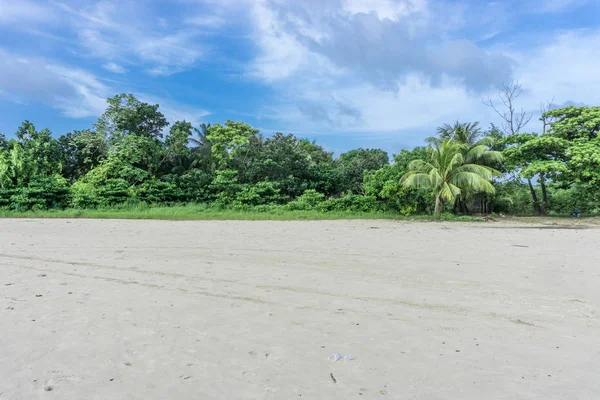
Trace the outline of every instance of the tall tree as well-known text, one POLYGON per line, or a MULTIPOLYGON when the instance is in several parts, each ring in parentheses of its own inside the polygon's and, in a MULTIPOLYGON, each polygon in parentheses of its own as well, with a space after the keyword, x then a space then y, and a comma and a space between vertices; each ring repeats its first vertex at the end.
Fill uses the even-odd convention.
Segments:
MULTIPOLYGON (((501 119, 501 126, 502 130, 506 136, 512 136, 519 135, 531 120, 533 114, 528 112, 523 109, 518 110, 516 106, 517 99, 523 93, 523 86, 517 82, 512 82, 509 84, 504 84, 499 91, 498 97, 502 106, 497 106, 491 98, 482 102, 492 108, 501 119)), ((539 214, 543 214, 544 206, 540 202, 536 191, 530 178, 526 178, 532 198, 535 212, 539 214)), ((544 132, 546 127, 546 120, 542 120, 544 132)), ((545 184, 543 180, 540 184, 544 186, 542 189, 544 192, 545 184)))
POLYGON ((216 166, 216 160, 212 153, 212 145, 208 138, 209 130, 211 127, 211 123, 201 123, 198 128, 193 128, 194 135, 190 138, 190 142, 192 145, 192 149, 195 159, 196 157, 198 167, 209 173, 214 173, 216 166))
POLYGON ((77 130, 59 137, 58 142, 63 172, 63 176, 69 180, 73 181, 84 175, 90 170, 100 164, 100 162, 106 158, 108 154, 108 143, 106 137, 101 133, 96 131, 86 130, 77 131, 77 130))
POLYGON ((25 120, 19 128, 16 133, 19 144, 23 149, 25 159, 31 172, 32 176, 49 176, 60 173, 62 168, 60 160, 60 153, 57 140, 53 137, 51 132, 47 129, 38 131, 31 122, 25 120))
MULTIPOLYGON (((501 173, 490 167, 475 163, 481 159, 486 152, 490 152, 486 146, 476 146, 464 153, 465 145, 450 139, 445 139, 439 142, 434 143, 430 151, 429 158, 425 160, 420 159, 414 160, 408 165, 409 171, 401 178, 401 182, 405 187, 416 188, 432 188, 435 194, 435 207, 434 212, 437 217, 444 208, 446 202, 454 200, 466 191, 487 193, 494 194, 494 187, 490 181, 495 176, 501 176, 501 173)), ((500 159, 501 155, 496 153, 485 157, 500 159)))
POLYGON ((514 81, 509 84, 503 84, 499 91, 498 95, 499 101, 502 105, 499 105, 490 98, 483 101, 485 105, 489 106, 501 119, 501 125, 502 129, 506 135, 518 134, 530 121, 533 115, 523 109, 517 109, 516 102, 524 90, 522 86, 518 81, 514 81))
POLYGON ((388 153, 380 149, 368 149, 358 148, 342 154, 335 162, 340 170, 343 181, 343 189, 356 193, 363 193, 363 182, 365 173, 371 171, 377 170, 390 163, 388 153))
POLYGON ((457 121, 453 125, 445 124, 436 129, 438 134, 437 138, 429 138, 428 141, 451 139, 464 144, 471 146, 475 145, 482 136, 481 129, 478 122, 468 123, 461 123, 457 121))
POLYGON ((162 138, 163 134, 162 132, 169 124, 164 116, 159 110, 159 104, 153 105, 139 101, 133 94, 120 94, 111 98, 107 99, 108 107, 98 121, 96 129, 110 137, 121 134, 133 134, 155 139, 162 138))
MULTIPOLYGON (((496 140, 491 136, 484 135, 480 127, 478 122, 468 123, 461 123, 457 121, 453 125, 445 124, 437 129, 437 136, 426 139, 426 141, 433 144, 442 142, 445 140, 452 140, 461 145, 464 158, 467 157, 470 150, 476 148, 492 150, 496 140)), ((464 189, 461 193, 461 195, 456 197, 454 201, 453 212, 470 213, 467 204, 467 199, 477 193, 464 189)), ((482 158, 475 160, 478 164, 494 167, 498 166, 498 160, 497 153, 493 151, 485 151, 477 153, 482 158)))
MULTIPOLYGON (((216 124, 209 127, 206 137, 212 146, 212 153, 221 169, 227 169, 227 163, 235 157, 242 155, 243 152, 247 150, 251 135, 256 135, 259 131, 244 123, 228 120, 224 125, 216 124)), ((244 166, 244 160, 240 163, 244 166)))
POLYGON ((534 209, 538 215, 546 215, 548 207, 548 193, 546 183, 548 179, 556 179, 562 173, 567 172, 566 159, 566 151, 569 143, 566 140, 548 135, 538 135, 533 133, 529 134, 522 133, 508 136, 504 141, 508 146, 503 152, 506 166, 510 169, 518 171, 518 176, 526 179, 530 188, 530 192, 536 194, 532 184, 532 179, 537 178, 542 190, 542 199, 541 203, 534 195, 534 209))
POLYGON ((566 158, 568 173, 562 174, 560 181, 565 187, 574 184, 582 184, 590 190, 600 191, 600 107, 569 107, 551 110, 543 114, 543 118, 551 118, 552 122, 548 131, 552 137, 567 141, 566 158))

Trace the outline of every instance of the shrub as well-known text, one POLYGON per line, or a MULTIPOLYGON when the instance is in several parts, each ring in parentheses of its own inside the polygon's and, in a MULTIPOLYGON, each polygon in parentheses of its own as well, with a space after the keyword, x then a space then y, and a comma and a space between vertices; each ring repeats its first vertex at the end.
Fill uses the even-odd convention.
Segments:
POLYGON ((28 186, 14 189, 9 192, 7 191, 0 202, 0 206, 7 206, 12 209, 17 211, 40 210, 55 208, 63 208, 68 206, 70 193, 70 189, 68 185, 67 180, 59 175, 53 175, 46 177, 38 177, 30 182, 28 186), (4 197, 10 194, 10 197, 4 197))
POLYGON ((183 195, 182 191, 175 184, 155 179, 151 179, 134 188, 133 191, 135 195, 140 201, 152 204, 155 203, 170 203, 179 201, 182 199, 183 195))
POLYGON ((286 209, 291 210, 312 210, 316 208, 320 204, 325 201, 325 194, 320 193, 313 189, 308 189, 300 196, 294 201, 286 204, 286 209))
POLYGON ((191 202, 198 202, 207 200, 209 193, 209 187, 212 181, 212 176, 204 171, 198 170, 192 170, 180 176, 172 175, 169 181, 177 185, 181 190, 182 201, 191 202))
POLYGON ((72 196, 71 204, 77 208, 91 208, 109 206, 125 203, 131 196, 131 192, 127 183, 124 179, 107 179, 103 185, 99 186, 83 181, 78 181, 73 184, 71 188, 72 196))
POLYGON ((240 185, 240 189, 235 194, 233 198, 232 204, 234 207, 239 206, 254 206, 277 203, 282 200, 279 189, 271 182, 259 182, 253 185, 240 185))

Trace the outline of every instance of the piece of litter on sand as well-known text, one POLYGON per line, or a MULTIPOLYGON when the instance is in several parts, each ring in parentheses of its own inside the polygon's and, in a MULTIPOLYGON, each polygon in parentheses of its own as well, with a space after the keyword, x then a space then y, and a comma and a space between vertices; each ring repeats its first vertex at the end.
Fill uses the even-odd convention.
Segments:
POLYGON ((335 353, 328 357, 329 361, 336 362, 342 359, 349 360, 353 360, 353 358, 351 354, 343 355, 344 354, 335 353))

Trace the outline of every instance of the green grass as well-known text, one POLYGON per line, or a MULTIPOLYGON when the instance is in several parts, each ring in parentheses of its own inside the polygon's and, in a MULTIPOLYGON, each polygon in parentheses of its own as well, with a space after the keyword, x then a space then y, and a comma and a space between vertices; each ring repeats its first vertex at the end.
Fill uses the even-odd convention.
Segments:
POLYGON ((77 209, 30 211, 23 212, 0 210, 0 218, 76 218, 99 219, 140 219, 163 220, 331 220, 354 219, 423 220, 468 221, 483 221, 482 217, 478 218, 445 214, 437 218, 431 215, 404 216, 396 213, 338 211, 334 212, 325 212, 309 210, 301 211, 292 211, 279 207, 262 210, 234 210, 213 208, 202 204, 193 205, 171 206, 110 208, 106 209, 77 209))

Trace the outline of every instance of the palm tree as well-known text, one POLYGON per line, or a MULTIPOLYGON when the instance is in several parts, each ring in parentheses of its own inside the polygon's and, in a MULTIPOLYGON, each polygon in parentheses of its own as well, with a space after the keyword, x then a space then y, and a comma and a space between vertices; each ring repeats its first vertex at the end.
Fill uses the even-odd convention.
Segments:
MULTIPOLYGON (((432 145, 438 144, 447 139, 450 139, 462 145, 462 150, 464 158, 471 157, 476 157, 465 162, 469 163, 474 163, 494 167, 498 165, 501 158, 499 152, 485 151, 491 149, 495 144, 495 139, 491 136, 484 136, 478 122, 468 123, 461 123, 457 121, 453 125, 445 124, 437 129, 437 136, 427 138, 426 141, 432 145), (468 153, 475 148, 478 148, 475 152, 468 153)), ((470 190, 463 190, 460 196, 457 196, 454 201, 453 212, 469 213, 466 199, 476 194, 470 190)))
POLYGON ((212 145, 210 141, 207 137, 212 124, 201 123, 198 128, 193 128, 197 137, 193 137, 189 140, 193 147, 192 148, 194 155, 198 161, 197 163, 210 173, 214 173, 214 158, 212 154, 212 145))
POLYGON ((445 124, 437 129, 439 139, 452 139, 458 142, 471 146, 475 145, 481 137, 481 130, 478 122, 468 123, 460 123, 457 121, 453 125, 445 124))
POLYGON ((210 123, 203 123, 199 125, 199 129, 197 128, 193 128, 193 129, 197 136, 197 138, 192 137, 189 141, 194 144, 196 148, 201 147, 208 143, 207 136, 209 132, 211 125, 210 123))
POLYGON ((468 192, 495 193, 494 187, 490 181, 494 176, 501 176, 501 173, 490 167, 477 163, 483 160, 500 160, 501 154, 497 152, 489 151, 486 145, 476 145, 470 148, 464 144, 452 139, 442 139, 434 143, 430 151, 429 160, 413 160, 408 166, 409 171, 401 178, 400 182, 403 186, 413 188, 432 188, 435 194, 435 216, 439 215, 446 202, 452 201, 468 192))
POLYGON ((182 175, 189 172, 193 171, 198 163, 198 158, 191 155, 185 154, 181 154, 174 156, 171 162, 172 164, 171 172, 175 174, 182 175))

